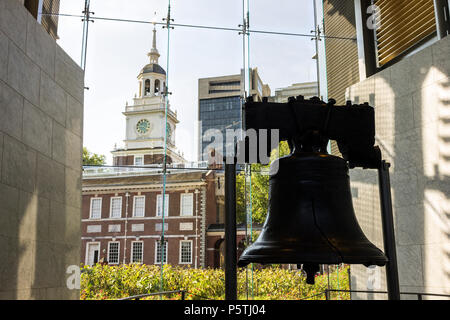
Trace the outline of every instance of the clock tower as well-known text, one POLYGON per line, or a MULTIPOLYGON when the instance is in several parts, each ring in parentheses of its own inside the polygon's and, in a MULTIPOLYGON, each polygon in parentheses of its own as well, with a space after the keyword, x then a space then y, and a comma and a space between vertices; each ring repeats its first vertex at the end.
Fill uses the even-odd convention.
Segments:
MULTIPOLYGON (((158 63, 158 59, 160 55, 156 47, 156 30, 154 27, 153 32, 152 50, 147 54, 149 58, 149 63, 143 67, 138 76, 138 95, 135 95, 132 105, 126 104, 124 114, 126 121, 126 137, 124 141, 124 148, 115 149, 112 153, 114 165, 135 165, 162 164, 164 155, 165 123, 165 100, 164 93, 166 90, 166 72, 158 63)), ((168 103, 167 112, 167 163, 184 163, 185 159, 180 155, 175 146, 175 136, 176 126, 178 122, 177 116, 168 103)))

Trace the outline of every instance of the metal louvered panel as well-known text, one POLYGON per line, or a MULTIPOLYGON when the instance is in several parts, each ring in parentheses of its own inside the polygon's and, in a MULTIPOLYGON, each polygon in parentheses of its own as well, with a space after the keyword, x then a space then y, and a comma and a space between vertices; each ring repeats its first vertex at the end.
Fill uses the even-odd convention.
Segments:
MULTIPOLYGON (((345 94, 346 88, 360 81, 358 59, 358 49, 356 41, 327 38, 325 39, 326 55, 326 66, 328 93, 328 97, 336 100, 338 104, 345 104, 345 94)), ((330 0, 324 0, 324 30, 326 35, 331 36, 352 38, 356 39, 355 14, 355 10, 354 1, 330 0)))
POLYGON ((379 68, 427 38, 436 33, 436 26, 434 4, 434 0, 376 0, 375 4, 380 10, 380 15, 379 19, 380 27, 376 32, 378 59, 379 68))
MULTIPOLYGON (((336 100, 338 104, 345 104, 345 93, 347 88, 360 81, 358 58, 358 49, 356 41, 325 38, 326 56, 326 71, 327 77, 328 97, 336 100)), ((355 6, 353 0, 324 0, 323 4, 324 8, 324 31, 326 35, 339 37, 356 38, 356 31, 355 6)), ((336 142, 331 140, 331 154, 341 156, 336 142)))

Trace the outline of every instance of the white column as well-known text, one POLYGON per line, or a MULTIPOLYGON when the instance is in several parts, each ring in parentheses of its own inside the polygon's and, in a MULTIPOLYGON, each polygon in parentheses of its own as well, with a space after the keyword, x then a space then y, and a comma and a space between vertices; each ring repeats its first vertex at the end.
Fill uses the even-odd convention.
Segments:
POLYGON ((154 81, 155 81, 154 79, 150 79, 150 95, 153 96, 154 96, 154 81))

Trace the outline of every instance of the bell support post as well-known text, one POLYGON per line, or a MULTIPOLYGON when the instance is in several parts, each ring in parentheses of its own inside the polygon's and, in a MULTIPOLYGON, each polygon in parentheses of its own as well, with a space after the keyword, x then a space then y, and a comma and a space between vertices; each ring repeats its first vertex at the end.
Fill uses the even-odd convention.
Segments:
POLYGON ((236 164, 234 160, 233 163, 224 163, 225 169, 225 300, 237 300, 237 266, 236 262, 237 256, 237 248, 236 246, 237 242, 236 237, 237 233, 236 228, 236 164))
POLYGON ((392 206, 391 192, 389 170, 390 164, 383 160, 378 170, 381 211, 384 248, 385 254, 388 259, 386 266, 386 276, 388 296, 389 300, 400 300, 400 294, 397 261, 395 236, 392 206))

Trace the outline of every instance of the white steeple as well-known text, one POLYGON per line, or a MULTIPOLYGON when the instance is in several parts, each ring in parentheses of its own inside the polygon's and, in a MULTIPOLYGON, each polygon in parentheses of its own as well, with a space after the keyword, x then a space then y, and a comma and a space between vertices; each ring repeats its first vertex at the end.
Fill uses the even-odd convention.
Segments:
POLYGON ((151 51, 146 55, 148 55, 150 59, 150 63, 154 64, 158 64, 158 59, 160 56, 160 55, 156 47, 156 25, 154 22, 153 36, 152 47, 151 51))
POLYGON ((175 140, 176 132, 176 127, 179 122, 177 118, 177 113, 173 111, 167 100, 167 129, 165 123, 166 102, 164 92, 166 85, 166 72, 158 63, 159 53, 156 46, 156 27, 154 22, 152 45, 150 52, 147 55, 150 59, 149 63, 142 68, 137 78, 139 86, 137 95, 130 104, 126 103, 124 112, 126 127, 124 146, 123 150, 115 150, 112 154, 116 157, 123 157, 129 155, 142 154, 152 156, 144 160, 144 164, 162 159, 165 147, 164 143, 167 130, 167 154, 171 162, 181 163, 186 161, 176 148, 175 140))

